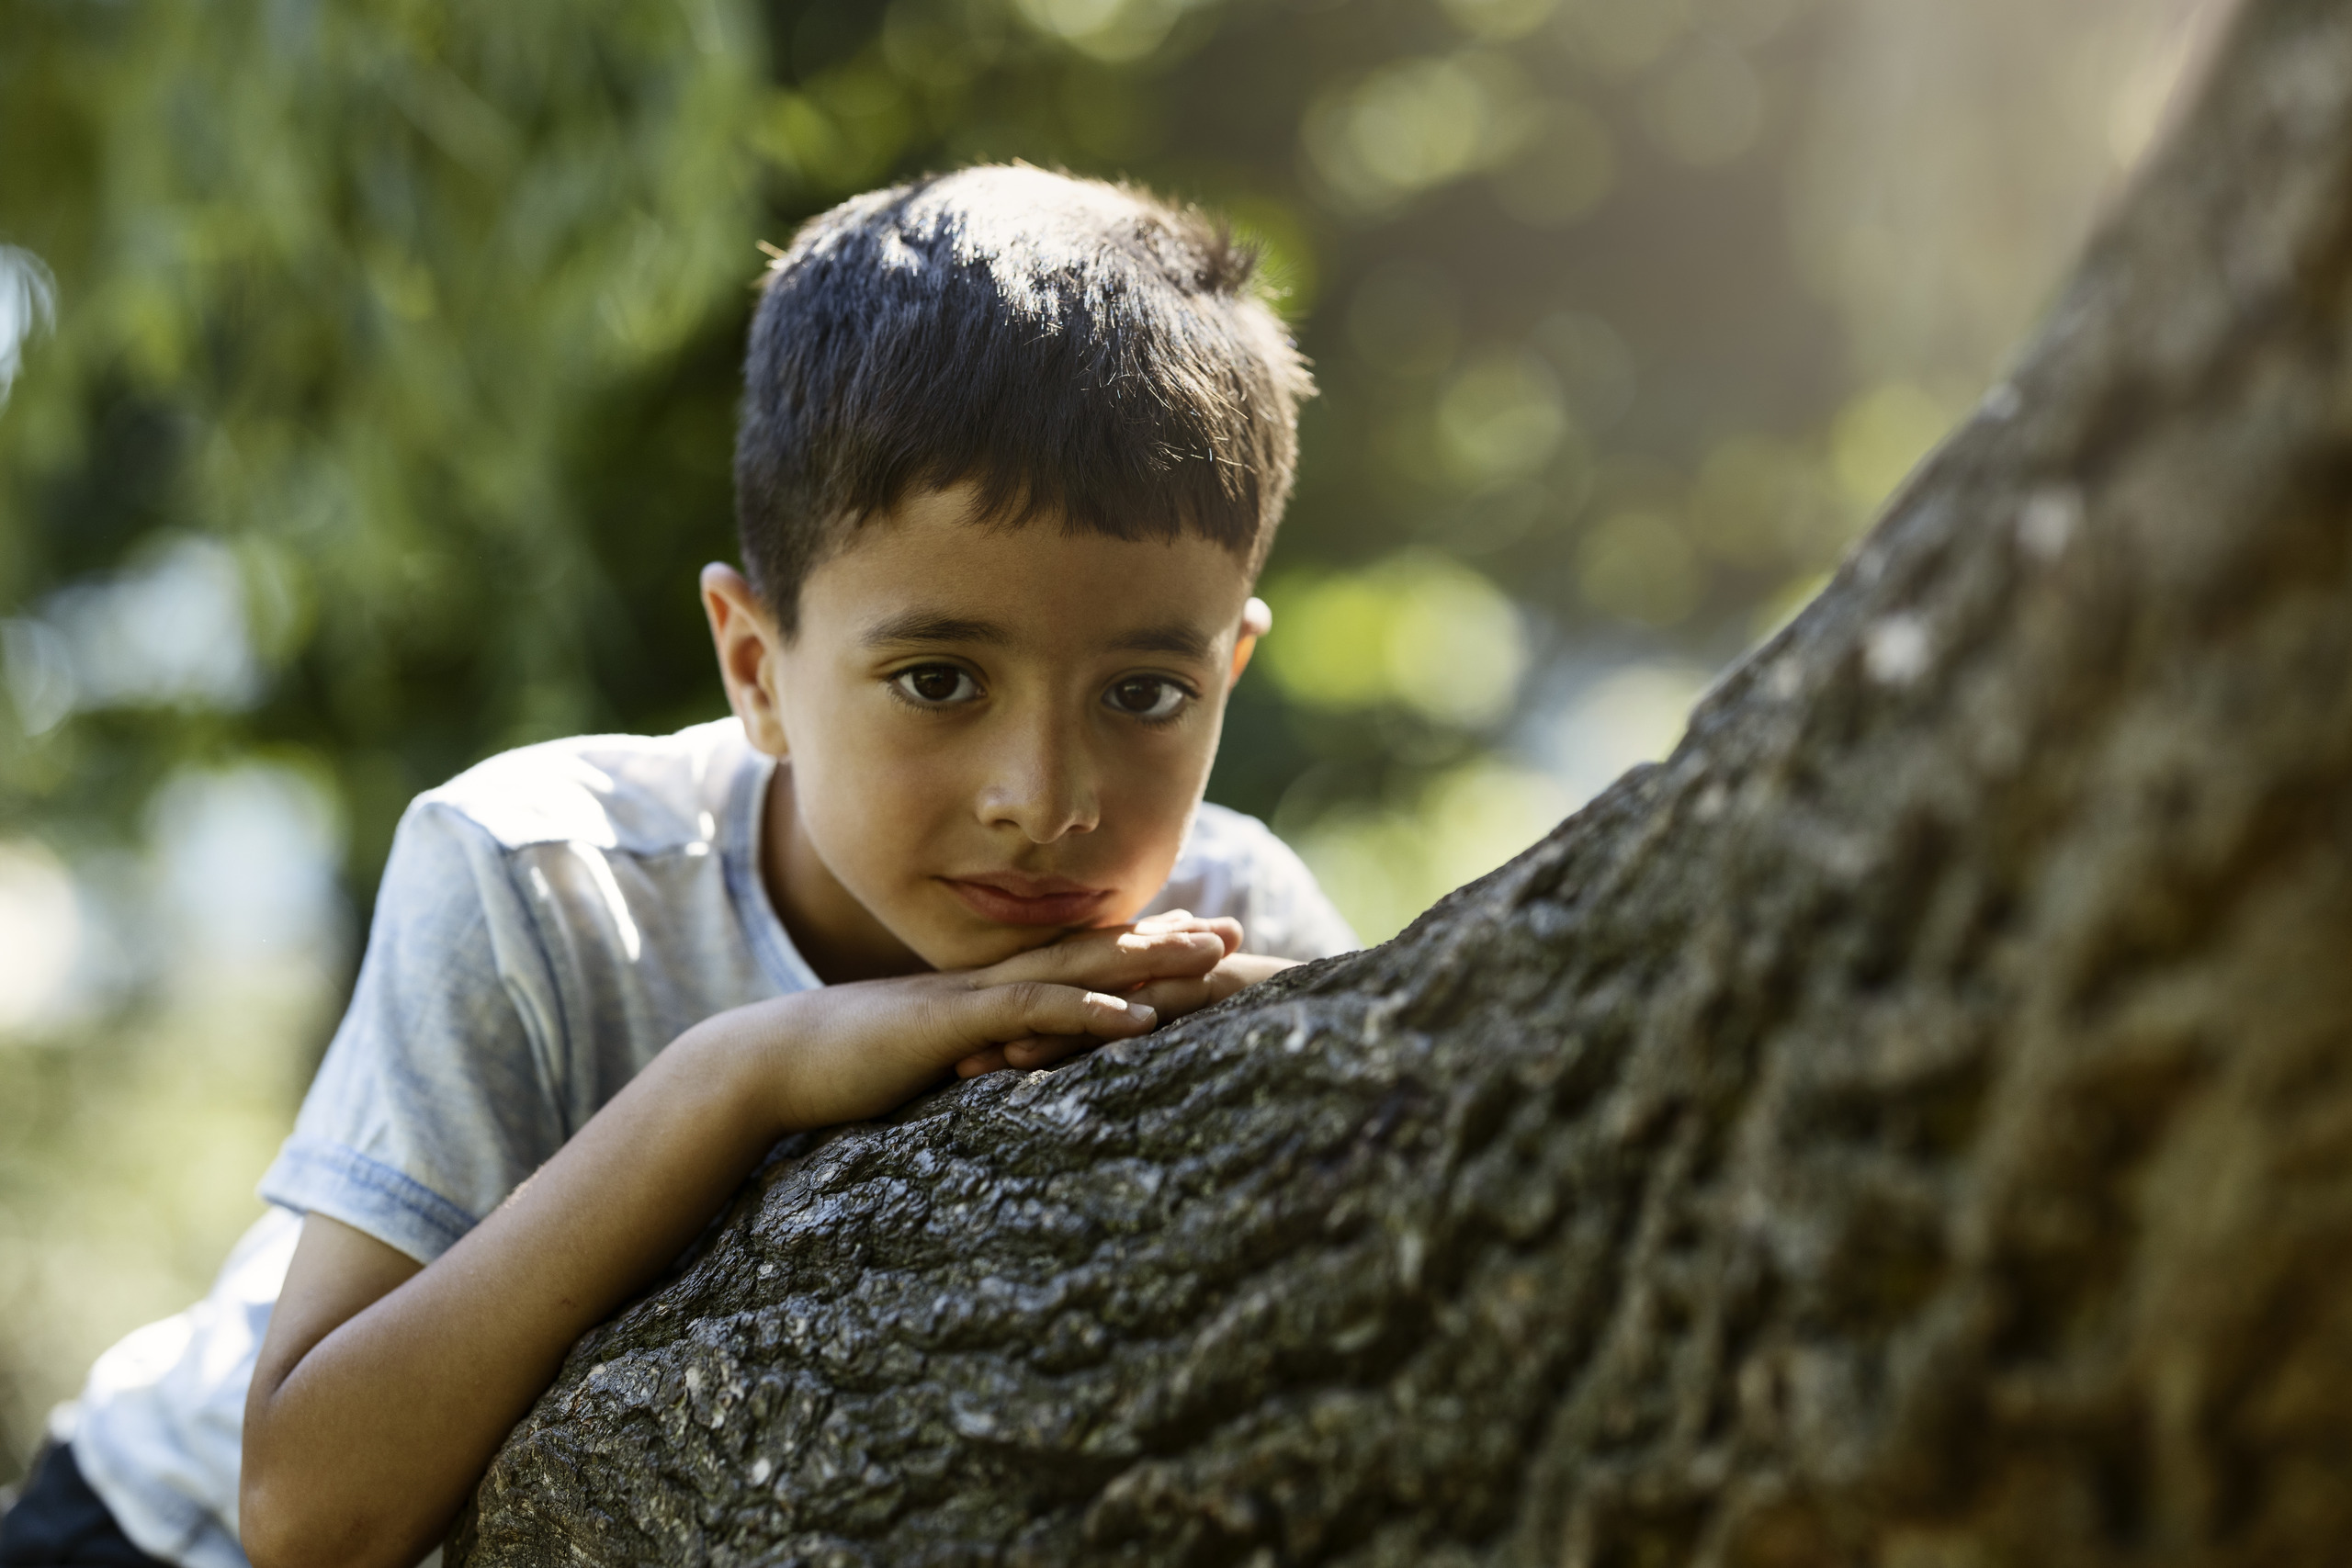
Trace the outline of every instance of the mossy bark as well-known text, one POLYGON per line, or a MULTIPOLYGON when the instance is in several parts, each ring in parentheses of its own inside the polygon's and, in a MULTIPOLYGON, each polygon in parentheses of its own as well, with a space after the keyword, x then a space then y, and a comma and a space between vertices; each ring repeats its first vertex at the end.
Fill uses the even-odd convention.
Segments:
POLYGON ((2352 1540, 2352 5, 2259 0, 2239 21, 2191 119, 2108 226, 2017 373, 1914 479, 1823 597, 1702 702, 1685 743, 1378 950, 1311 966, 1162 1033, 1042 1076, 978 1079, 774 1166, 682 1274, 583 1342, 495 1461, 462 1526, 456 1558, 474 1568, 587 1562, 1885 1564, 2335 1562, 2352 1540))

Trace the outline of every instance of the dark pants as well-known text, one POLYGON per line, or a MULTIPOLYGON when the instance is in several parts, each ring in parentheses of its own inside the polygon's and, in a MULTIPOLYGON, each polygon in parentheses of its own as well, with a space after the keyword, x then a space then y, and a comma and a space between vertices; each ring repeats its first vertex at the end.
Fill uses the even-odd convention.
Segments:
POLYGON ((168 1568, 132 1545, 100 1498, 88 1487, 68 1445, 46 1448, 37 1459, 17 1502, 0 1519, 0 1568, 80 1568, 84 1565, 109 1565, 113 1568, 168 1568))

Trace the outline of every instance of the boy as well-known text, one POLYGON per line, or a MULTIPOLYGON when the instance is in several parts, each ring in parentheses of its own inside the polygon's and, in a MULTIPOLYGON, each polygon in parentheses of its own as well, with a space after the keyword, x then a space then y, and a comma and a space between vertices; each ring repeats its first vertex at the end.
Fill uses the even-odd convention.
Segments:
POLYGON ((1249 283, 1250 261, 1204 221, 1134 191, 1020 168, 982 168, 865 196, 812 222, 772 269, 751 333, 736 471, 745 573, 708 567, 701 589, 733 718, 665 738, 598 737, 510 752, 419 799, 397 836, 353 1003, 262 1194, 277 1206, 240 1246, 205 1303, 128 1339, 94 1370, 69 1446, 53 1450, 0 1540, 28 1553, 40 1529, 85 1529, 90 1545, 6 1561, 243 1563, 261 1564, 412 1564, 430 1553, 495 1449, 575 1341, 672 1262, 781 1134, 881 1114, 946 1075, 1037 1067, 1209 1003, 1292 962, 1353 945, 1304 867, 1256 822, 1201 803, 1227 694, 1269 620, 1249 592, 1290 487, 1304 365, 1249 283))

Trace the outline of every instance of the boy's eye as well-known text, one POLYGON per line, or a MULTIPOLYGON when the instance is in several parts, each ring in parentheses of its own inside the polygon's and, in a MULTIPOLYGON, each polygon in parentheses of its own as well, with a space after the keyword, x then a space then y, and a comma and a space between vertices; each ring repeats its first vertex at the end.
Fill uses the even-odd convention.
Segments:
POLYGON ((892 676, 892 684, 907 698, 923 706, 945 706, 970 701, 978 692, 977 683, 968 672, 956 666, 936 664, 915 667, 892 676))
POLYGON ((1146 676, 1128 679, 1114 683, 1106 693, 1104 702, 1124 715, 1148 720, 1173 718, 1192 695, 1186 689, 1165 678, 1146 676))

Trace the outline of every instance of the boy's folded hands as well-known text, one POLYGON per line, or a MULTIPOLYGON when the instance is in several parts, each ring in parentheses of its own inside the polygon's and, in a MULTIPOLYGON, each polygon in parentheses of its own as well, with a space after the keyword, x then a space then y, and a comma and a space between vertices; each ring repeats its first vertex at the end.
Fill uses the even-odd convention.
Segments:
POLYGON ((1231 919, 1200 919, 1178 909, 1122 927, 1079 932, 984 968, 837 985, 754 1004, 705 1024, 748 1032, 741 1043, 760 1052, 782 1125, 797 1131, 880 1115, 936 1080, 951 1066, 964 1077, 1005 1067, 1037 1068, 1106 1042, 1134 1036, 1220 999, 1286 965, 1283 961, 1240 954, 1241 928, 1231 919))
MULTIPOLYGON (((1221 999, 1283 963, 1238 954, 1243 934, 1239 921, 1227 918, 1202 919, 1181 909, 1148 917, 1129 927, 1080 932, 971 976, 986 985, 1040 983, 1081 987, 1120 995, 1131 1007, 1139 1004, 1153 1010, 1152 1028, 1221 999), (1204 938, 1215 937, 1220 945, 1212 950, 1204 938)), ((1004 1068, 1036 1069, 1102 1043, 1100 1036, 1080 1032, 1057 1033, 1041 1030, 1024 1038, 989 1044, 956 1063, 956 1075, 965 1078, 1004 1068)))

